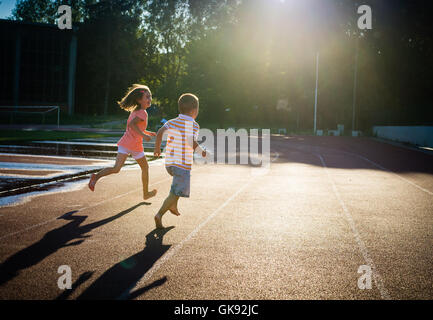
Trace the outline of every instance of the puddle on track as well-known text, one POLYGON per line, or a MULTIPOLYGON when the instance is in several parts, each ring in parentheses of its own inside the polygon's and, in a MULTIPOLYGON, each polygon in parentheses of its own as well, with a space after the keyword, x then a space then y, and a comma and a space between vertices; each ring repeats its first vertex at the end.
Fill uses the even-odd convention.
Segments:
POLYGON ((18 205, 23 204, 29 201, 33 198, 38 196, 57 193, 69 192, 81 189, 87 186, 88 181, 88 177, 81 177, 74 181, 64 182, 52 182, 38 185, 31 190, 24 193, 18 193, 2 197, 0 197, 0 208, 5 207, 17 206, 18 205))
MULTIPOLYGON (((25 175, 25 173, 19 175, 0 173, 0 207, 12 206, 29 201, 33 197, 45 194, 70 191, 82 187, 87 184, 90 173, 96 172, 110 164, 87 165, 83 166, 77 165, 66 165, 2 162, 0 162, 0 167, 7 169, 30 170, 61 170, 61 173, 48 176, 41 175, 37 176, 33 174, 25 175)), ((17 143, 6 145, 0 145, 0 152, 9 155, 49 156, 70 157, 82 159, 103 160, 108 160, 114 163, 117 153, 117 147, 116 143, 119 138, 108 138, 97 142, 92 139, 88 140, 70 141, 36 141, 24 143, 17 143)), ((153 142, 144 143, 146 156, 153 156, 153 142)), ((124 170, 128 167, 132 169, 137 165, 135 161, 130 157, 126 160, 124 170)))

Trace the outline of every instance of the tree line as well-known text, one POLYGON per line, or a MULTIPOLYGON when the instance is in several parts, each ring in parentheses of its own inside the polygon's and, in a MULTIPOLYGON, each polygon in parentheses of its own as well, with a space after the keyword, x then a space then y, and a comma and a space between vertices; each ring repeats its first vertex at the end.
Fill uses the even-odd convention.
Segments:
MULTIPOLYGON (((184 92, 196 93, 200 99, 200 122, 217 127, 282 127, 292 130, 311 130, 313 121, 317 52, 319 57, 317 120, 319 129, 335 128, 339 122, 351 130, 353 109, 355 103, 355 129, 368 130, 372 125, 433 124, 433 115, 428 89, 432 75, 432 44, 429 25, 430 18, 423 2, 398 0, 378 1, 362 1, 372 8, 373 22, 371 30, 360 30, 357 25, 359 2, 343 0, 329 0, 323 1, 239 0, 69 0, 72 10, 73 24, 77 29, 78 46, 76 80, 76 112, 87 114, 116 114, 121 112, 116 103, 132 83, 144 83, 151 88, 160 117, 171 117, 177 114, 177 97, 184 92), (356 53, 358 57, 357 64, 356 95, 354 100, 354 78, 356 53)), ((13 19, 35 22, 55 23, 57 8, 68 1, 56 0, 19 0, 13 12, 13 19)))

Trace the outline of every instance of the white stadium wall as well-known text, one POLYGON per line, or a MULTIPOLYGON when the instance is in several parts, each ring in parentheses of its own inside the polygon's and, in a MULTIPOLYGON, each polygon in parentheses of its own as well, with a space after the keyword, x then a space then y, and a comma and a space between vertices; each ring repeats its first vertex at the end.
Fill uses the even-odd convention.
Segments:
POLYGON ((373 126, 373 134, 377 136, 378 138, 382 138, 399 142, 404 142, 425 147, 429 147, 433 148, 433 126, 373 126))

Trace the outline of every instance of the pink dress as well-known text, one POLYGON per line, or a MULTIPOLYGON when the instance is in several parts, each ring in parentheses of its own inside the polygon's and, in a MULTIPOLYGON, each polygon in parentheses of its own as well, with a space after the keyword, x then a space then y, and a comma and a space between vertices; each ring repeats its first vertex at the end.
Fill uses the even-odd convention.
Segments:
POLYGON ((137 123, 138 128, 142 131, 146 132, 148 121, 148 115, 146 110, 140 109, 131 113, 127 121, 127 126, 126 131, 122 137, 117 143, 118 146, 121 146, 131 151, 135 151, 140 152, 144 151, 143 146, 143 137, 136 132, 130 125, 131 121, 136 117, 144 120, 137 123))

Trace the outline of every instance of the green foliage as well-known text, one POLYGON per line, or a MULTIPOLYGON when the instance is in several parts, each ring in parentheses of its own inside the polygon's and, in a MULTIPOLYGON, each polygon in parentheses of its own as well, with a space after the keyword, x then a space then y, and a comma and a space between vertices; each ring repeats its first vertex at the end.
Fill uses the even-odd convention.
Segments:
MULTIPOLYGON (((374 124, 432 122, 433 116, 428 96, 432 67, 431 57, 433 46, 428 25, 430 17, 420 1, 395 0, 391 2, 363 1, 373 10, 373 30, 360 31, 357 27, 357 4, 347 0, 300 1, 257 0, 78 0, 72 2, 74 22, 78 22, 78 57, 76 90, 77 112, 124 115, 116 103, 133 82, 146 83, 151 89, 161 112, 160 117, 168 118, 177 115, 177 97, 184 92, 196 93, 200 99, 199 122, 222 127, 239 126, 283 127, 289 130, 310 130, 313 126, 316 52, 320 52, 318 110, 318 128, 334 128, 340 123, 351 129, 353 94, 354 62, 357 45, 359 54, 356 103, 357 129, 365 129, 374 124), (279 100, 287 101, 285 107, 276 109, 279 100)), ((59 0, 19 0, 14 11, 14 18, 26 21, 53 23, 59 0)))
POLYGON ((74 1, 64 0, 18 0, 15 7, 12 11, 12 19, 28 22, 34 22, 54 24, 57 17, 58 17, 57 10, 60 5, 70 5, 72 9, 72 16, 73 22, 82 22, 88 17, 88 13, 87 9, 89 5, 97 2, 97 0, 72 0, 74 1))

